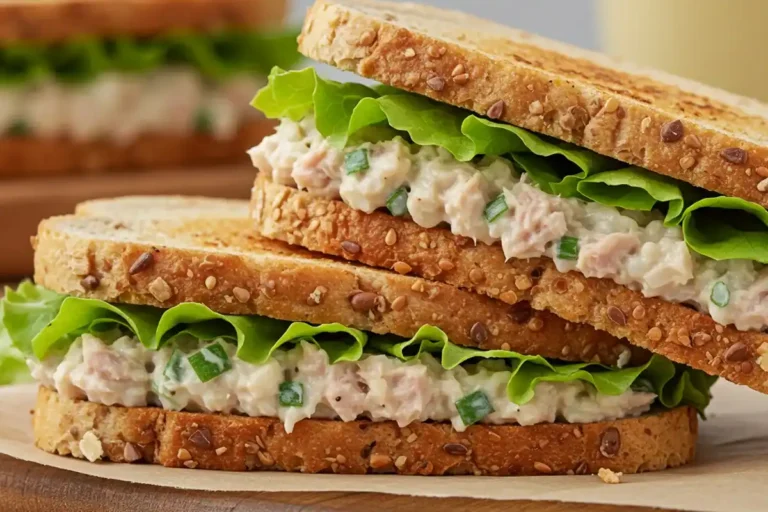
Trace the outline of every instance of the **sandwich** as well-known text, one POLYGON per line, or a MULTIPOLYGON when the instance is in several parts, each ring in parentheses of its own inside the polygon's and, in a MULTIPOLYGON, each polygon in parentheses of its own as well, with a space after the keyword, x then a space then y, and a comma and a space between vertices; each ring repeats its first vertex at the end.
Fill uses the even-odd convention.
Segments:
POLYGON ((655 71, 640 70, 604 57, 460 13, 424 6, 368 0, 318 0, 308 13, 298 45, 303 55, 381 83, 372 87, 323 79, 311 69, 287 72, 275 69, 252 103, 268 117, 280 120, 278 130, 249 152, 259 172, 252 195, 252 216, 258 234, 331 256, 455 286, 512 305, 524 303, 573 323, 584 324, 679 363, 768 393, 768 194, 768 147, 764 142, 766 105, 655 71))
MULTIPOLYGON (((268 470, 361 474, 365 473, 503 475, 590 474, 601 469, 629 473, 679 466, 694 458, 699 414, 707 407, 714 378, 585 325, 572 323, 521 302, 514 305, 443 282, 331 258, 255 234, 248 201, 174 197, 127 197, 82 203, 74 214, 43 220, 34 239, 35 280, 7 290, 0 304, 0 338, 27 363, 40 387, 33 418, 34 439, 38 448, 54 454, 125 463, 146 462, 187 469, 268 470)), ((305 220, 320 222, 324 214, 311 206, 305 220)))
POLYGON ((225 0, 209 2, 199 0, 157 1, 126 0, 112 1, 59 0, 40 2, 13 0, 0 4, 0 177, 101 171, 108 169, 167 167, 239 162, 244 151, 271 129, 269 122, 246 105, 273 65, 292 67, 298 59, 294 34, 282 27, 287 8, 284 1, 225 0))

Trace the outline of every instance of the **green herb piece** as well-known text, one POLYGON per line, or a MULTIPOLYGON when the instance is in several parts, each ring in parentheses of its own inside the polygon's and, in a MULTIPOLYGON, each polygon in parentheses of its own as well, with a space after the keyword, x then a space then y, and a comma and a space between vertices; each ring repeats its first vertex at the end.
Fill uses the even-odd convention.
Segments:
POLYGON ((364 148, 362 148, 346 153, 344 158, 346 174, 351 175, 369 169, 368 149, 364 148))
POLYGON ((175 348, 163 371, 164 378, 170 381, 177 382, 182 381, 185 373, 184 360, 184 354, 175 348))
POLYGON ((195 116, 194 124, 194 128, 196 132, 204 134, 211 134, 213 131, 213 121, 211 113, 208 109, 201 108, 197 112, 195 116))
POLYGON ((493 412, 494 410, 486 394, 482 390, 478 390, 456 401, 455 405, 464 425, 469 426, 481 420, 489 414, 493 412))
POLYGON ((402 216, 408 213, 407 205, 408 193, 407 189, 404 186, 400 187, 391 194, 387 200, 386 204, 387 208, 393 216, 402 216))
POLYGON ((304 403, 304 388, 302 382, 292 381, 284 381, 279 386, 279 402, 282 407, 301 407, 304 403))
POLYGON ((717 281, 713 286, 711 291, 710 300, 717 306, 721 308, 725 307, 729 304, 730 296, 730 292, 728 287, 725 283, 721 281, 717 281))
POLYGON ((227 371, 231 370, 232 366, 228 356, 222 345, 217 342, 204 348, 188 357, 188 361, 202 383, 207 382, 219 376, 227 371))
POLYGON ((486 205, 483 214, 485 220, 489 223, 493 222, 501 216, 508 211, 508 207, 506 203, 505 198, 503 192, 500 195, 486 205))
POLYGON ((577 260, 578 258, 580 248, 579 245, 579 239, 575 237, 563 236, 558 243, 557 252, 557 256, 559 259, 570 260, 577 260))
POLYGON ((11 137, 23 137, 28 135, 30 131, 29 126, 24 120, 16 120, 9 126, 7 131, 7 135, 11 137))

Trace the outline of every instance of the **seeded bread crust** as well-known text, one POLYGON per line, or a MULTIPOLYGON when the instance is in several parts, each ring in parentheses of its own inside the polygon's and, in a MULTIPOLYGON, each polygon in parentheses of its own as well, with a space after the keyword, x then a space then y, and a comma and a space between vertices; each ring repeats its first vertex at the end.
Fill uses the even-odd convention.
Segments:
POLYGON ((150 36, 174 30, 208 31, 228 27, 254 27, 275 28, 281 24, 286 14, 286 2, 282 0, 266 0, 258 2, 250 0, 59 0, 29 1, 25 0, 4 0, 0 5, 0 44, 21 40, 41 42, 52 42, 75 38, 86 34, 90 36, 150 36))
POLYGON ((337 322, 369 331, 412 337, 423 324, 438 325, 454 343, 487 349, 506 348, 523 353, 575 361, 597 361, 615 365, 622 355, 634 364, 648 360, 648 353, 589 327, 569 324, 548 313, 533 312, 527 305, 512 307, 505 303, 440 283, 334 260, 256 236, 247 213, 248 201, 155 197, 95 201, 80 206, 78 216, 55 217, 41 222, 35 241, 35 282, 60 293, 124 303, 143 304, 166 308, 184 302, 200 302, 224 314, 257 314, 285 320, 319 323, 337 322))
POLYGON ((738 196, 768 207, 768 105, 653 70, 642 70, 607 57, 456 12, 421 5, 360 0, 318 0, 306 16, 299 50, 309 57, 401 89, 415 92, 541 133, 578 144, 602 154, 667 175, 728 196, 738 196))
POLYGON ((460 434, 444 423, 414 423, 402 429, 393 422, 306 420, 299 422, 291 434, 286 434, 279 419, 167 411, 157 408, 126 408, 65 399, 50 389, 41 386, 33 418, 35 445, 50 453, 85 458, 79 442, 88 431, 98 438, 106 460, 114 462, 144 462, 173 467, 236 471, 258 470, 353 474, 394 473, 409 475, 507 475, 594 474, 602 467, 628 474, 680 466, 694 459, 699 420, 692 408, 684 407, 630 419, 576 425, 562 423, 527 426, 475 425, 460 434))
POLYGON ((24 177, 88 173, 98 173, 111 170, 130 170, 225 164, 244 162, 244 152, 272 131, 274 123, 268 120, 261 119, 252 121, 242 126, 232 138, 217 139, 209 135, 197 134, 184 136, 155 134, 144 134, 129 144, 123 145, 105 140, 78 142, 66 139, 44 139, 31 137, 0 138, 0 179, 18 176, 24 177))
POLYGON ((528 302, 535 310, 548 311, 570 322, 584 323, 679 362, 768 394, 768 359, 761 356, 768 351, 768 335, 757 332, 746 332, 716 324, 711 317, 682 305, 651 298, 606 279, 587 278, 578 272, 560 273, 549 258, 506 261, 500 245, 474 244, 471 239, 454 235, 446 228, 425 229, 408 219, 395 217, 383 212, 368 214, 354 210, 342 202, 319 197, 271 182, 261 175, 256 180, 252 196, 252 215, 257 232, 262 236, 302 246, 311 250, 376 267, 391 268, 395 262, 403 262, 411 268, 410 274, 455 286, 492 297, 509 304, 528 302), (344 251, 341 244, 346 240, 360 245, 360 251, 354 254, 344 251))

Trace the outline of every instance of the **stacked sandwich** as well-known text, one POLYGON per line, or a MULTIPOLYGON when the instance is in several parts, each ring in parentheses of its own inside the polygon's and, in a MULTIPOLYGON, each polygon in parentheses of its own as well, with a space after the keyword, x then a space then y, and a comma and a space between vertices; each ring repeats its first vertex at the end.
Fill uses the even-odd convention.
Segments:
POLYGON ((601 470, 637 472, 677 466, 693 459, 699 421, 716 375, 765 391, 768 339, 761 331, 767 214, 764 210, 768 155, 758 144, 762 118, 751 117, 727 95, 607 66, 600 58, 454 12, 362 0, 320 0, 309 13, 299 44, 304 54, 385 84, 372 88, 323 80, 313 70, 273 71, 253 105, 281 125, 250 153, 258 172, 251 204, 196 198, 128 198, 83 203, 75 214, 43 221, 35 241, 35 281, 6 292, 1 311, 5 337, 42 385, 34 415, 35 441, 45 451, 95 460, 143 461, 188 468, 354 473, 449 474, 585 474, 601 470))
POLYGON ((287 9, 284 1, 223 0, 219 1, 58 0, 49 2, 10 1, 0 4, 0 176, 62 173, 121 168, 192 165, 239 161, 243 152, 271 128, 247 103, 273 65, 291 66, 296 62, 295 35, 275 32, 280 29, 287 9))

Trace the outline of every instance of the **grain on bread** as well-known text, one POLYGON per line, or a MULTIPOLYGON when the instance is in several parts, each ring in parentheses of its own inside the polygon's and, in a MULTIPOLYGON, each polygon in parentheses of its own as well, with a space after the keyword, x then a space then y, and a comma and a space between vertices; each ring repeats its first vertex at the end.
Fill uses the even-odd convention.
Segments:
POLYGON ((200 302, 223 314, 257 314, 285 320, 324 323, 337 322, 368 331, 411 337, 426 323, 441 327, 454 343, 487 349, 501 348, 563 360, 638 363, 648 360, 649 353, 586 326, 569 324, 551 314, 532 311, 527 305, 511 305, 444 284, 358 265, 350 265, 256 236, 247 214, 248 201, 147 197, 140 201, 121 199, 90 202, 79 209, 80 215, 49 218, 40 224, 35 241, 35 282, 59 293, 123 303, 142 304, 166 308, 184 302, 200 302), (107 211, 109 216, 88 216, 107 211), (133 213, 138 207, 146 216, 133 213))
POLYGON ((768 187, 759 184, 768 177, 768 105, 656 71, 639 69, 603 56, 460 13, 427 6, 369 0, 318 0, 308 13, 300 40, 300 51, 309 57, 392 86, 421 94, 493 118, 574 143, 619 160, 677 178, 725 195, 740 197, 768 207, 768 187))
POLYGON ((292 434, 286 434, 278 418, 176 412, 155 408, 127 408, 66 399, 48 388, 40 387, 33 419, 34 435, 36 447, 48 452, 82 458, 86 456, 80 445, 85 436, 98 438, 105 459, 114 462, 146 462, 172 467, 237 471, 256 470, 298 471, 309 473, 395 473, 411 475, 527 475, 596 473, 601 467, 625 473, 659 470, 685 464, 693 459, 698 429, 697 415, 692 408, 684 407, 627 419, 584 424, 550 423, 531 426, 501 425, 473 425, 460 434, 444 423, 415 423, 400 429, 395 422, 304 420, 297 423, 292 434))
POLYGON ((578 272, 560 273, 549 258, 513 259, 506 261, 500 245, 475 244, 469 238, 453 235, 447 228, 424 229, 410 220, 379 212, 368 214, 354 210, 342 202, 319 197, 271 182, 261 175, 256 180, 252 196, 252 216, 258 233, 263 236, 302 246, 311 250, 376 267, 390 268, 393 261, 402 261, 410 267, 412 274, 490 296, 507 303, 529 302, 535 310, 546 310, 570 322, 584 323, 679 362, 763 392, 768 392, 768 344, 768 334, 719 325, 710 317, 684 305, 648 297, 607 279, 587 278, 578 272), (353 254, 343 250, 340 244, 350 240, 361 248, 353 254), (317 229, 306 229, 310 218, 317 224, 317 229), (299 210, 310 212, 303 221, 299 210), (280 215, 273 215, 278 206, 278 198, 280 215))
POLYGON ((210 31, 227 27, 256 28, 270 29, 281 25, 287 10, 287 2, 276 0, 265 0, 257 2, 250 0, 169 0, 49 0, 45 1, 5 0, 0 4, 0 45, 18 41, 55 42, 74 38, 87 34, 94 36, 151 36, 177 30, 210 31))
POLYGON ((270 120, 258 119, 241 126, 232 138, 219 139, 207 134, 174 135, 150 133, 139 136, 135 141, 127 144, 120 144, 107 140, 80 142, 62 138, 12 137, 0 138, 0 178, 103 172, 109 170, 128 170, 230 164, 244 161, 244 151, 270 133, 274 125, 270 120))

